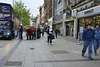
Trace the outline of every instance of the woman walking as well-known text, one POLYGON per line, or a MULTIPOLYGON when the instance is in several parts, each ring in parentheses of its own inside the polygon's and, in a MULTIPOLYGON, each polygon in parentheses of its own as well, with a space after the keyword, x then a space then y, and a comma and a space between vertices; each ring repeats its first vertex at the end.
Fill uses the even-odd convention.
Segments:
POLYGON ((53 31, 54 30, 50 29, 49 32, 48 45, 50 43, 52 46, 52 43, 53 31))
POLYGON ((96 57, 97 55, 97 50, 99 49, 100 45, 100 31, 99 24, 96 24, 96 28, 94 30, 94 51, 96 57))

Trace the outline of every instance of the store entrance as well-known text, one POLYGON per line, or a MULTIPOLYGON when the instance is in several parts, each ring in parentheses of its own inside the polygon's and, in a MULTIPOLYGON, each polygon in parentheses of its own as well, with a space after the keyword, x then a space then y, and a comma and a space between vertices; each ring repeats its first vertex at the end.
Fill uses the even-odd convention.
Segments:
POLYGON ((70 26, 66 25, 66 36, 70 35, 69 34, 69 27, 70 26))
POLYGON ((71 22, 67 24, 66 25, 66 36, 70 36, 73 37, 73 30, 74 24, 75 23, 71 22))

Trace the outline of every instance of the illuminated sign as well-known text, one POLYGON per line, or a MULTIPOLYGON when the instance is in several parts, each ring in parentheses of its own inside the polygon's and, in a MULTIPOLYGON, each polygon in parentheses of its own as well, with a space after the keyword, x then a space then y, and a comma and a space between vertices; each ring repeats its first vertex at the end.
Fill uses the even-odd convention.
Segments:
POLYGON ((0 12, 0 20, 11 20, 12 18, 11 13, 7 13, 6 11, 6 13, 2 12, 0 12))
POLYGON ((85 11, 84 14, 85 15, 89 14, 94 13, 94 9, 90 9, 92 10, 85 11))
POLYGON ((94 0, 94 5, 100 5, 100 0, 94 0))

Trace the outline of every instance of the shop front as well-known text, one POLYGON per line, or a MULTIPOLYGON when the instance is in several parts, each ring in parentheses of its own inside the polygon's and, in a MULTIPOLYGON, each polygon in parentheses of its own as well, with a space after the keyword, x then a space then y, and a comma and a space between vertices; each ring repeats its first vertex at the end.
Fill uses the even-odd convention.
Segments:
POLYGON ((71 22, 66 22, 66 36, 70 36, 73 37, 74 35, 74 21, 69 21, 71 22))
POLYGON ((78 16, 78 33, 82 33, 85 28, 87 28, 88 24, 91 24, 93 27, 94 29, 96 24, 100 24, 100 5, 95 7, 94 7, 87 10, 82 11, 77 14, 78 16))
POLYGON ((60 22, 59 24, 55 24, 53 28, 56 29, 61 30, 61 26, 62 24, 60 22))

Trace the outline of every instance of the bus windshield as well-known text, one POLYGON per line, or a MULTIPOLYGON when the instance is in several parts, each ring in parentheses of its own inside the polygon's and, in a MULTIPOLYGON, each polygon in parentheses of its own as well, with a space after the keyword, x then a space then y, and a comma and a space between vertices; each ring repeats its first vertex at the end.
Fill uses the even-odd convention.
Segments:
POLYGON ((10 29, 11 27, 11 22, 9 21, 0 21, 0 29, 10 29))

